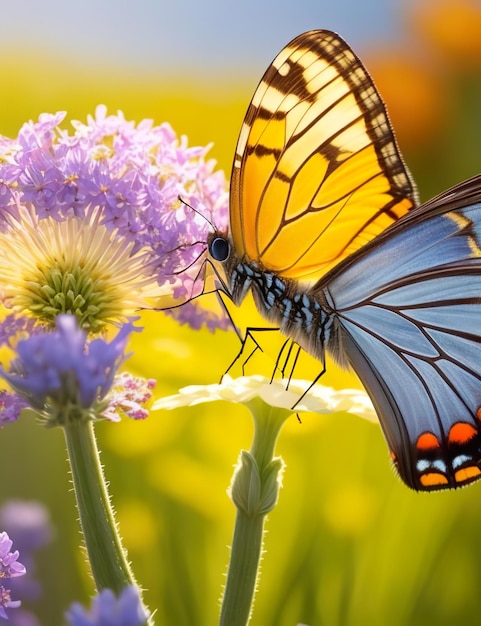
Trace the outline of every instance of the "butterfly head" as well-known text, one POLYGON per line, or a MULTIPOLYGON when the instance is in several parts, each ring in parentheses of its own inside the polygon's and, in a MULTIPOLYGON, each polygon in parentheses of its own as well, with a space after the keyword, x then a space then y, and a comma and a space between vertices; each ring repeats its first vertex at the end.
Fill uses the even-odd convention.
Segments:
POLYGON ((227 234, 217 230, 210 234, 207 241, 208 251, 212 261, 217 265, 220 265, 225 275, 225 280, 222 279, 216 269, 216 272, 222 284, 222 289, 237 306, 240 305, 246 296, 252 284, 253 272, 249 264, 242 262, 236 252, 232 240, 227 234))

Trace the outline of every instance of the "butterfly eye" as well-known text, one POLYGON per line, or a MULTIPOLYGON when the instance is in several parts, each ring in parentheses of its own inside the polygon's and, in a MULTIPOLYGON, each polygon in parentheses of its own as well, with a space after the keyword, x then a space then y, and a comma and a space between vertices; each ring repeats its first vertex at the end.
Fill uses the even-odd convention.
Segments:
POLYGON ((214 238, 210 244, 209 250, 210 254, 214 260, 222 262, 226 260, 229 256, 230 248, 228 240, 223 237, 219 236, 214 238))

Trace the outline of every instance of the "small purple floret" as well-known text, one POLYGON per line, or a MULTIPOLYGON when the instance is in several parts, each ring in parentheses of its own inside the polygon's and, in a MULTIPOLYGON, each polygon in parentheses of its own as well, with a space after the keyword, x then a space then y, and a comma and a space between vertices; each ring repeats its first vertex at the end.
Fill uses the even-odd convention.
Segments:
MULTIPOLYGON (((22 576, 26 573, 26 569, 24 565, 18 561, 19 554, 18 550, 11 551, 13 543, 6 532, 0 532, 0 579, 5 580, 22 576)), ((16 608, 20 606, 21 602, 16 600, 11 600, 10 590, 3 585, 0 585, 0 617, 8 620, 8 615, 5 609, 16 608)))
POLYGON ((93 600, 90 611, 86 609, 78 603, 74 603, 71 607, 66 616, 68 620, 69 626, 141 626, 145 624, 148 617, 145 610, 142 605, 137 590, 132 585, 124 589, 117 598, 110 589, 103 589, 93 600))

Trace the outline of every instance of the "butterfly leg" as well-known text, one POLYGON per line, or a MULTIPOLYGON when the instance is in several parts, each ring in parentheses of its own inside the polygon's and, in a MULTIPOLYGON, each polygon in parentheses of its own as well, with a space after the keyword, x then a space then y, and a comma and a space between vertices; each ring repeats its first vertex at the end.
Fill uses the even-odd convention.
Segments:
MULTIPOLYGON (((324 358, 322 364, 322 369, 307 388, 297 400, 291 408, 293 411, 295 408, 309 392, 314 386, 322 377, 326 371, 326 366, 324 358)), ((294 370, 292 368, 291 372, 291 378, 294 370)))
POLYGON ((291 380, 301 352, 301 347, 293 341, 289 339, 287 339, 282 346, 277 357, 271 379, 272 383, 277 370, 281 373, 281 378, 286 378, 286 371, 292 356, 293 351, 296 350, 292 365, 290 367, 290 372, 287 378, 286 390, 288 389, 291 380), (288 345, 289 346, 285 358, 283 357, 283 353, 288 345), (281 358, 283 358, 284 361, 281 367, 281 358))
POLYGON ((248 327, 243 338, 238 334, 241 343, 241 347, 239 351, 222 376, 222 378, 227 374, 238 361, 244 353, 249 339, 254 343, 254 347, 242 363, 242 375, 245 375, 245 367, 249 361, 257 351, 264 352, 258 341, 254 338, 254 333, 259 332, 276 331, 280 330, 278 328, 256 327, 248 327))
MULTIPOLYGON (((211 265, 210 261, 206 260, 201 265, 201 266, 192 282, 192 288, 190 296, 186 299, 179 303, 163 307, 156 307, 152 310, 159 311, 166 311, 179 308, 190 302, 192 302, 202 296, 214 293, 218 294, 219 291, 223 291, 222 287, 217 287, 211 290, 206 290, 205 281, 205 274, 206 272, 205 267, 207 264, 211 265), (200 293, 194 295, 194 289, 200 279, 204 283, 200 293)), ((192 264, 182 269, 171 274, 173 276, 183 273, 196 263, 199 257, 197 257, 192 263, 192 264)))
POLYGON ((289 360, 292 347, 292 343, 290 339, 286 339, 281 347, 277 357, 275 363, 270 380, 271 384, 275 377, 277 371, 280 371, 282 377, 284 377, 284 373, 287 362, 289 360), (284 364, 280 368, 280 362, 283 355, 284 351, 289 344, 288 353, 284 360, 284 364))

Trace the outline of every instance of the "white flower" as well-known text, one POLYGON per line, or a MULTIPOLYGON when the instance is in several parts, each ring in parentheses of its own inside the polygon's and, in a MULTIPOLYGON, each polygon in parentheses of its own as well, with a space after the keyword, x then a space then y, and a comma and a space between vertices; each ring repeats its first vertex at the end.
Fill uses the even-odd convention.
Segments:
POLYGON ((165 397, 154 403, 153 409, 171 409, 219 400, 237 403, 245 403, 257 397, 264 401, 268 405, 298 412, 314 412, 324 414, 346 412, 354 414, 373 422, 377 422, 376 414, 369 398, 365 392, 357 389, 350 389, 338 390, 317 384, 311 387, 311 381, 293 379, 289 381, 285 379, 271 381, 267 378, 259 375, 245 376, 233 379, 226 374, 221 384, 201 385, 191 385, 180 389, 178 394, 165 397), (308 388, 308 393, 303 396, 308 388))

